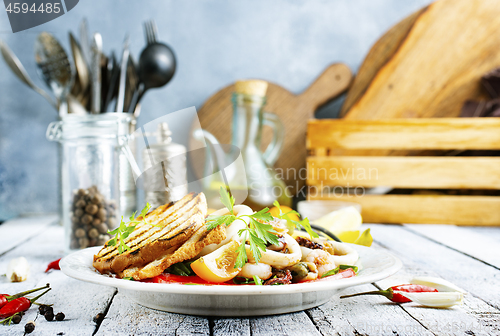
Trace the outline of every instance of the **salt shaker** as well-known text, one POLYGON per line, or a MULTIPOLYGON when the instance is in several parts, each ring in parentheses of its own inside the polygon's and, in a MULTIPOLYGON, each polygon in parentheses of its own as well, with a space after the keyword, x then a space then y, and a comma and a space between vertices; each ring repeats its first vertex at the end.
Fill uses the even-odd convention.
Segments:
POLYGON ((186 148, 182 145, 172 142, 171 133, 167 123, 164 122, 159 124, 156 133, 156 143, 152 144, 148 143, 142 154, 144 169, 143 179, 145 195, 145 201, 150 203, 153 208, 178 200, 187 194, 186 148))

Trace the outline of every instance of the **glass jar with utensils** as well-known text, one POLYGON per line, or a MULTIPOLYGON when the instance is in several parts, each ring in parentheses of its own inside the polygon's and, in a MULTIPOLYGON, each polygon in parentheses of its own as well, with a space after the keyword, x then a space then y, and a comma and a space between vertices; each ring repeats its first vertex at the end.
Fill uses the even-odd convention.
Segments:
POLYGON ((123 145, 129 138, 131 119, 129 115, 121 113, 102 113, 104 114, 82 116, 68 115, 61 120, 50 124, 47 131, 47 138, 52 141, 58 141, 61 145, 61 159, 60 164, 62 204, 62 221, 65 228, 65 247, 67 251, 105 244, 110 237, 107 231, 113 229, 119 224, 121 212, 120 182, 123 177, 124 164, 130 165, 127 160, 123 164, 121 159, 124 155, 123 145))

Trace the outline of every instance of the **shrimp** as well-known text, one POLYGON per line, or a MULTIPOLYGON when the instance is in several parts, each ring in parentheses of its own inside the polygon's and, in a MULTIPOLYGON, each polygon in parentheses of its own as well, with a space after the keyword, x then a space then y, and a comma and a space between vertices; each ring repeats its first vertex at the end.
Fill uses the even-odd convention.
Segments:
POLYGON ((239 274, 237 275, 239 276, 251 279, 254 275, 258 276, 260 279, 264 280, 269 279, 272 275, 272 268, 270 265, 260 262, 258 264, 252 263, 246 263, 242 268, 239 274))
POLYGON ((354 265, 359 258, 358 252, 344 243, 333 242, 329 242, 335 254, 333 255, 328 252, 324 250, 317 249, 313 250, 306 255, 305 261, 313 263, 318 267, 318 273, 319 277, 330 270, 335 268, 340 265, 354 265))
MULTIPOLYGON (((220 247, 228 243, 229 241, 234 240, 241 242, 242 238, 238 235, 238 231, 242 229, 246 228, 249 220, 248 217, 243 217, 236 220, 226 227, 226 237, 221 243, 217 244, 211 244, 203 248, 199 255, 199 256, 203 256, 208 254, 214 251, 220 247)), ((249 215, 253 214, 253 210, 249 207, 244 205, 237 205, 232 208, 236 216, 249 215)), ((220 216, 228 214, 229 212, 226 207, 213 212, 211 216, 220 216)))
MULTIPOLYGON (((285 253, 274 251, 268 249, 261 253, 261 257, 259 263, 261 262, 272 266, 276 268, 284 268, 295 264, 300 261, 302 254, 299 244, 289 235, 285 233, 283 236, 289 253, 285 253)), ((255 263, 255 259, 253 258, 253 254, 248 244, 245 245, 248 259, 250 263, 255 263)))
POLYGON ((314 263, 317 267, 318 276, 321 277, 325 273, 337 267, 337 265, 335 262, 334 256, 327 252, 319 249, 315 249, 307 255, 306 260, 307 262, 314 263))

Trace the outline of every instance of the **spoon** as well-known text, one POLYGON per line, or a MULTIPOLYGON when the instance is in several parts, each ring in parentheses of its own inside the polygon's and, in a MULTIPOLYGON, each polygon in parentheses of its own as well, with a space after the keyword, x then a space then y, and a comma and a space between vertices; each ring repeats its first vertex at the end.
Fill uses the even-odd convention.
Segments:
POLYGON ((71 67, 68 56, 60 44, 55 38, 54 36, 46 32, 39 34, 35 43, 35 60, 41 77, 52 90, 57 98, 59 103, 59 115, 68 113, 62 106, 66 104, 66 99, 73 80, 73 77, 71 67))
POLYGON ((74 61, 75 67, 76 76, 78 80, 79 86, 79 92, 78 96, 83 94, 87 91, 89 84, 89 71, 88 66, 85 60, 83 55, 82 50, 78 42, 72 33, 70 31, 69 35, 70 43, 74 61))
POLYGON ((35 85, 29 76, 24 67, 20 61, 14 53, 9 49, 7 45, 0 40, 0 51, 9 67, 18 78, 24 83, 46 99, 53 107, 57 109, 57 105, 54 101, 52 97, 44 90, 35 85))
POLYGON ((144 27, 146 38, 148 44, 141 54, 139 60, 138 73, 140 81, 139 87, 134 96, 130 105, 129 112, 134 113, 136 107, 148 89, 157 88, 164 86, 171 80, 175 72, 176 66, 176 61, 175 56, 171 48, 165 44, 157 42, 157 37, 156 26, 153 20, 151 20, 145 23, 144 27))

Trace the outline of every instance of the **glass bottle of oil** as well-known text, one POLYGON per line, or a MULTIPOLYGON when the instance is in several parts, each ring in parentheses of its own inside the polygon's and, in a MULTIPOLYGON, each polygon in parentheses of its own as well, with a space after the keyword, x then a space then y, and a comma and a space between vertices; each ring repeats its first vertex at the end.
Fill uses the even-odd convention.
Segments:
POLYGON ((281 152, 284 138, 284 126, 277 115, 263 111, 266 101, 267 82, 259 80, 245 80, 236 82, 236 89, 232 96, 233 109, 232 130, 232 140, 230 146, 221 145, 213 135, 206 131, 199 129, 194 132, 194 138, 207 141, 207 158, 205 164, 205 172, 203 182, 203 188, 210 207, 216 209, 222 207, 219 197, 220 186, 226 186, 236 199, 236 202, 246 204, 256 211, 266 207, 271 207, 275 200, 284 205, 291 205, 291 195, 287 193, 286 186, 283 181, 278 178, 273 167, 281 152), (272 127, 273 133, 273 139, 264 152, 261 151, 262 132, 264 125, 272 127))

